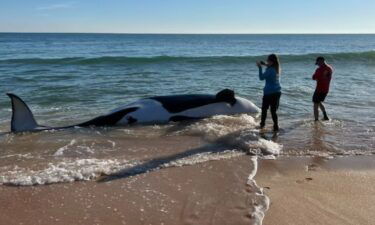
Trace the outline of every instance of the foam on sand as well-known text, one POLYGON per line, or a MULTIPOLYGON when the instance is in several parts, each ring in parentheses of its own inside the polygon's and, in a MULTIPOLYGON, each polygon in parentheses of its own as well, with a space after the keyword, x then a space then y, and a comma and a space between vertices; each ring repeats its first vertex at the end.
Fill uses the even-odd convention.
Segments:
POLYGON ((247 184, 249 189, 253 192, 252 204, 251 206, 250 215, 253 220, 253 224, 260 225, 261 225, 265 215, 265 212, 269 209, 270 201, 269 197, 264 194, 263 189, 258 186, 254 178, 257 172, 258 166, 258 162, 257 157, 252 157, 252 162, 254 166, 254 168, 250 174, 248 178, 247 184))
POLYGON ((37 170, 30 170, 16 166, 11 170, 2 173, 0 177, 0 183, 6 185, 17 185, 22 186, 39 185, 57 183, 79 181, 85 181, 93 179, 97 177, 101 174, 109 174, 124 168, 132 166, 136 164, 125 160, 124 161, 105 159, 106 160, 96 159, 80 159, 76 160, 68 160, 54 164, 55 163, 49 163, 45 169, 37 170))
POLYGON ((46 168, 39 170, 31 170, 16 166, 0 174, 0 184, 7 185, 27 186, 79 181, 86 181, 95 179, 103 175, 107 175, 110 176, 117 173, 121 174, 121 171, 128 170, 132 171, 137 174, 140 170, 142 174, 145 173, 158 170, 164 168, 188 166, 211 161, 228 159, 245 155, 244 152, 233 150, 214 153, 210 152, 197 154, 184 158, 164 163, 163 162, 154 166, 148 162, 138 161, 133 161, 113 159, 80 159, 72 160, 64 159, 64 161, 55 163, 49 163, 46 168))
MULTIPOLYGON (((66 182, 82 181, 95 179, 104 174, 109 176, 134 167, 139 170, 146 172, 153 171, 163 168, 175 167, 193 165, 215 160, 223 160, 243 156, 249 153, 261 156, 275 156, 279 154, 282 146, 274 142, 261 138, 257 129, 255 129, 257 124, 252 116, 246 115, 238 116, 217 116, 199 121, 188 125, 179 130, 172 133, 172 135, 185 135, 202 137, 210 142, 224 146, 229 150, 200 152, 193 155, 186 155, 182 157, 173 158, 169 160, 160 160, 142 161, 126 158, 126 156, 105 158, 98 159, 94 154, 89 158, 80 158, 67 158, 66 153, 73 147, 77 145, 77 140, 73 138, 70 142, 56 150, 52 154, 53 159, 46 159, 45 165, 37 168, 38 169, 19 166, 14 166, 0 172, 0 183, 8 185, 39 185, 66 182)), ((112 146, 116 144, 111 142, 112 146)))
POLYGON ((187 127, 182 132, 189 135, 194 135, 201 136, 209 141, 222 144, 257 155, 279 155, 282 148, 282 145, 265 139, 260 136, 258 128, 256 129, 257 124, 252 116, 244 114, 237 116, 226 116, 222 115, 202 120, 187 127))

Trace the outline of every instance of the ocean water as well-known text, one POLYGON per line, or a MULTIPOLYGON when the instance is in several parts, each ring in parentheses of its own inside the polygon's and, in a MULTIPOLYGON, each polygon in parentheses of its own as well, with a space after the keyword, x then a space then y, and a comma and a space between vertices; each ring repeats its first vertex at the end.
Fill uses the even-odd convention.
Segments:
MULTIPOLYGON (((369 155, 375 153, 375 35, 165 35, 143 34, 28 34, 0 33, 0 137, 0 183, 14 185, 32 185, 96 179, 104 174, 138 174, 175 166, 186 166, 213 160, 223 160, 234 157, 244 157, 248 154, 266 158, 274 158, 280 155, 332 157, 346 155, 369 155), (213 94, 225 88, 231 88, 239 95, 261 105, 263 82, 259 81, 255 61, 264 60, 270 52, 280 55, 282 70, 281 80, 283 91, 279 112, 280 124, 283 130, 278 136, 269 132, 261 133, 255 128, 260 119, 250 115, 218 116, 200 121, 162 125, 88 129, 82 128, 34 133, 18 134, 8 133, 11 114, 11 104, 5 93, 12 92, 23 98, 30 106, 39 124, 57 126, 78 123, 140 98, 158 95, 205 93, 213 94), (316 84, 310 78, 316 68, 314 62, 317 55, 323 55, 335 69, 331 92, 327 98, 326 105, 331 121, 322 123, 313 123, 311 98, 316 84)), ((272 126, 270 117, 267 125, 272 126)), ((254 162, 253 158, 249 159, 249 164, 254 162)))

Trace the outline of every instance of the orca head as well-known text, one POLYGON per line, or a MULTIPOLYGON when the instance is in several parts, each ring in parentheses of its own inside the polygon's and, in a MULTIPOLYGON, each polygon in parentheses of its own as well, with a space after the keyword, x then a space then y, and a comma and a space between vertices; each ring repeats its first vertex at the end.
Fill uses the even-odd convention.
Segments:
POLYGON ((216 97, 217 101, 224 102, 226 102, 230 104, 231 106, 235 105, 236 101, 237 101, 235 96, 235 92, 232 90, 228 89, 224 89, 217 93, 215 97, 216 97))
POLYGON ((238 97, 235 96, 235 92, 233 90, 229 89, 223 89, 223 90, 217 93, 216 96, 216 100, 220 102, 224 102, 229 103, 232 109, 233 110, 237 113, 259 113, 261 110, 252 102, 251 101, 244 98, 238 97))

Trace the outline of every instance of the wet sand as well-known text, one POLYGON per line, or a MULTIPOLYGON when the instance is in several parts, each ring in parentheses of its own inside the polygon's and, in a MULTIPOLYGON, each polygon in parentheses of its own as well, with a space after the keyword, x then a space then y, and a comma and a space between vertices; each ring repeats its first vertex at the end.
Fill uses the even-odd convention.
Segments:
POLYGON ((255 219, 250 216, 251 207, 253 203, 250 199, 267 198, 260 195, 254 196, 251 186, 247 185, 247 180, 250 172, 255 168, 250 156, 243 156, 227 160, 213 161, 192 166, 168 168, 132 177, 115 179, 109 182, 98 182, 94 181, 24 187, 18 187, 0 186, 0 224, 130 224, 134 225, 139 224, 250 224, 255 219))
POLYGON ((288 225, 333 224, 347 224, 358 225, 375 224, 375 219, 374 215, 375 207, 375 191, 374 187, 375 183, 375 156, 352 156, 327 160, 323 158, 283 158, 273 161, 263 161, 259 164, 258 173, 255 178, 260 186, 266 187, 265 194, 270 197, 271 201, 270 208, 265 217, 263 224, 268 225, 288 225))
MULTIPOLYGON (((115 179, 109 182, 79 182, 28 187, 18 187, 0 186, 0 224, 163 224, 251 224, 256 218, 249 216, 254 207, 267 197, 260 195, 255 196, 253 188, 247 185, 247 179, 254 166, 249 155, 225 160, 208 162, 191 166, 168 168, 131 177, 115 179), (253 200, 258 198, 259 202, 254 204, 253 200)), ((281 158, 274 160, 260 160, 257 174, 255 178, 259 186, 264 187, 265 194, 270 198, 271 204, 263 222, 264 225, 304 224, 375 224, 375 218, 373 217, 375 196, 375 157, 360 156, 332 159, 297 157, 281 158)))

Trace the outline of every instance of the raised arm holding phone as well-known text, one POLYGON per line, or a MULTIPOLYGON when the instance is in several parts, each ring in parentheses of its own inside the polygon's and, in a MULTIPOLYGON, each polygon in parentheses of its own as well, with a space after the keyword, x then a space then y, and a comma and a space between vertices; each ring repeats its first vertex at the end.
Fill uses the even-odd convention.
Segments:
POLYGON ((260 127, 262 130, 265 126, 267 115, 268 108, 271 108, 271 113, 274 124, 273 128, 275 132, 279 131, 278 119, 277 112, 279 105, 281 95, 280 74, 281 71, 279 59, 275 54, 270 54, 267 59, 267 63, 261 61, 255 62, 259 69, 259 80, 265 80, 265 86, 263 90, 264 94, 263 97, 261 119, 260 127), (263 66, 267 67, 263 73, 263 66))

